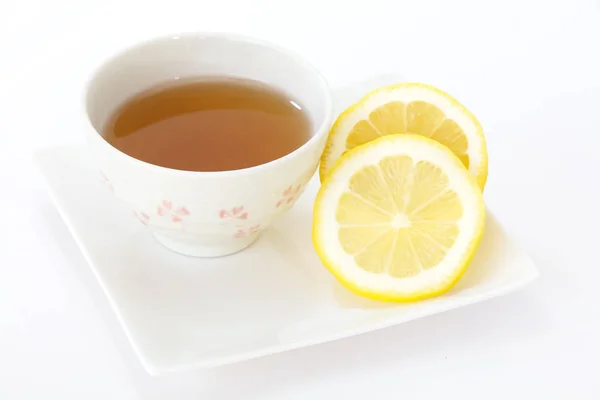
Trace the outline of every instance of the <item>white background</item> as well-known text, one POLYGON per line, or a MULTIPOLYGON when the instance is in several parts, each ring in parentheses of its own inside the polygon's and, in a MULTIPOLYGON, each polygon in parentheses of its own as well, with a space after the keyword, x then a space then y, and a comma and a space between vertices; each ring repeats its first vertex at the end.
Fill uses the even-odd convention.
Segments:
POLYGON ((576 1, 340 1, 229 0, 157 1, 54 1, 1 0, 0 5, 0 399, 330 399, 334 398, 453 399, 599 399, 600 395, 600 180, 600 1, 576 1), (134 355, 103 294, 50 201, 43 182, 31 159, 35 148, 83 141, 77 110, 81 87, 91 68, 119 48, 158 34, 196 30, 234 31, 269 39, 302 53, 319 68, 335 87, 381 73, 394 72, 441 87, 467 105, 482 120, 490 150, 490 175, 485 196, 488 204, 535 261, 542 277, 527 289, 498 299, 366 335, 221 368, 155 377, 147 375, 134 355))

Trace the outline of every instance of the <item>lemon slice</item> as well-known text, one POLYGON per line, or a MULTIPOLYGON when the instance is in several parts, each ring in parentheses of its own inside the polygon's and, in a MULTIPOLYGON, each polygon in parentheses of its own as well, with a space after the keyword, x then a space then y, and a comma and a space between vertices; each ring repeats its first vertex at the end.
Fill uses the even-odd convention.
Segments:
POLYGON ((326 268, 346 287, 356 293, 373 299, 393 301, 412 301, 441 293, 449 289, 463 274, 479 243, 484 229, 485 208, 481 192, 474 178, 450 150, 431 139, 416 135, 389 135, 354 149, 342 156, 325 180, 316 198, 313 225, 313 240, 316 251, 326 268))
POLYGON ((330 132, 327 144, 321 159, 320 176, 322 181, 339 157, 348 150, 382 136, 392 134, 417 134, 429 137, 448 147, 461 161, 475 177, 481 189, 485 186, 488 170, 488 160, 486 143, 482 128, 478 121, 467 109, 446 93, 432 86, 416 83, 401 83, 372 91, 361 100, 344 111, 336 120, 330 132))

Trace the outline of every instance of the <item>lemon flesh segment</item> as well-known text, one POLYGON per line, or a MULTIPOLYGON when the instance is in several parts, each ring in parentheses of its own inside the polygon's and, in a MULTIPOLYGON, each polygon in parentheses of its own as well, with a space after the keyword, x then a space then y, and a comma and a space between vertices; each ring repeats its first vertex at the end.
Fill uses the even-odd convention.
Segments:
MULTIPOLYGON (((414 274, 420 270, 434 267, 443 259, 447 249, 453 245, 456 235, 438 236, 442 225, 457 229, 455 224, 462 215, 462 209, 456 194, 448 188, 448 178, 439 168, 427 162, 422 161, 412 165, 410 172, 413 176, 406 188, 406 193, 391 192, 396 185, 392 182, 390 187, 384 186, 377 175, 382 174, 380 167, 366 166, 354 173, 350 180, 350 190, 356 193, 356 189, 362 189, 358 193, 382 207, 379 215, 383 215, 384 207, 389 214, 386 223, 377 225, 357 226, 345 223, 345 219, 338 218, 340 242, 345 249, 350 248, 358 266, 368 271, 389 272, 394 276, 395 266, 406 264, 405 257, 412 257, 414 261, 411 270, 414 274), (366 245, 355 255, 356 248, 348 244, 361 242, 366 245), (413 220, 419 222, 427 220, 428 224, 420 223, 418 229, 412 226, 413 220), (394 260, 393 253, 398 259, 394 260)), ((343 196, 338 205, 350 214, 362 214, 365 208, 372 211, 373 206, 358 202, 349 205, 343 196)), ((378 164, 387 166, 394 163, 396 157, 389 157, 378 164)), ((406 162, 407 156, 397 156, 401 162, 406 162)))
POLYGON ((331 129, 325 151, 321 160, 320 174, 322 181, 338 159, 348 150, 390 134, 416 134, 431 138, 449 148, 475 177, 482 190, 487 178, 487 147, 481 126, 477 120, 468 110, 449 95, 432 86, 415 83, 403 83, 378 89, 366 95, 362 100, 350 107, 339 116, 331 129))
POLYGON ((376 140, 346 153, 325 180, 316 200, 313 230, 313 238, 316 250, 324 264, 345 286, 357 293, 375 299, 403 301, 427 297, 448 290, 463 273, 478 244, 483 232, 485 211, 482 196, 476 181, 461 164, 460 160, 449 150, 432 139, 414 135, 390 135, 376 140))

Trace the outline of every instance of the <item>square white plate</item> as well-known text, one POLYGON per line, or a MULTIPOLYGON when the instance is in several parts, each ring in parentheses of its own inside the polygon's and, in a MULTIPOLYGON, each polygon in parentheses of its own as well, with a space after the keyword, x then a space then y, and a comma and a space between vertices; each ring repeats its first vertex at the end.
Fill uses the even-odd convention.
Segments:
MULTIPOLYGON (((235 255, 214 259, 196 259, 175 254, 158 244, 129 210, 105 188, 84 147, 42 149, 36 158, 50 188, 56 205, 100 283, 142 364, 151 374, 231 363, 372 331, 481 301, 514 291, 535 279, 539 275, 532 262, 509 238, 497 220, 489 212, 485 234, 477 254, 464 277, 450 292, 438 298, 411 304, 378 303, 355 296, 339 285, 322 266, 312 247, 311 238, 312 205, 319 183, 314 179, 296 206, 249 248, 235 255)), ((339 110, 369 90, 395 78, 381 77, 335 92, 339 110)))

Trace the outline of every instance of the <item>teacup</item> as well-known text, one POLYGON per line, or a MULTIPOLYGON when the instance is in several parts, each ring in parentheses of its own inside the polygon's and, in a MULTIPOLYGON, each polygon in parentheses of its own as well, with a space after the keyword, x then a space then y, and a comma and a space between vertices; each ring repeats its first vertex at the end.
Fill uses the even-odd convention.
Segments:
POLYGON ((85 97, 88 125, 87 136, 99 169, 114 194, 125 202, 163 245, 172 250, 186 255, 207 257, 222 256, 242 250, 256 240, 260 233, 271 225, 275 219, 291 208, 316 170, 333 118, 332 96, 326 81, 319 72, 306 61, 289 51, 259 40, 227 34, 187 34, 160 38, 140 44, 117 55, 103 64, 90 80, 85 97), (103 126, 118 107, 131 97, 158 84, 174 79, 203 76, 223 76, 256 80, 288 93, 301 102, 312 122, 312 137, 300 148, 276 160, 247 169, 213 172, 196 172, 171 169, 150 164, 131 157, 111 146, 101 135, 103 126))

